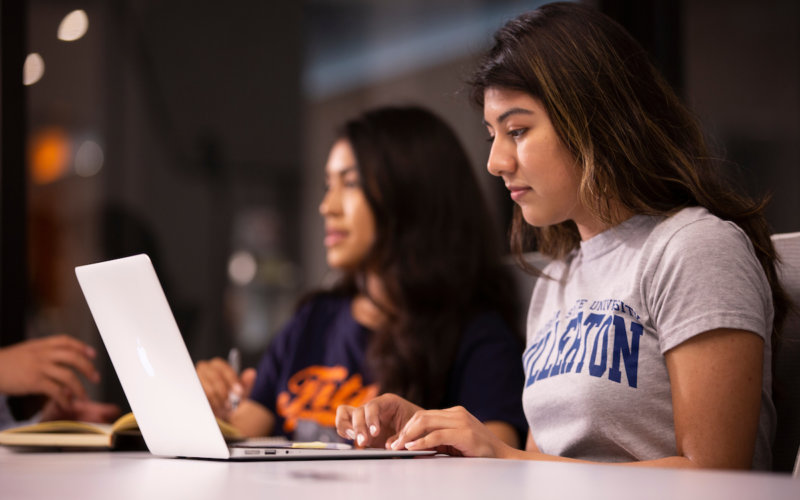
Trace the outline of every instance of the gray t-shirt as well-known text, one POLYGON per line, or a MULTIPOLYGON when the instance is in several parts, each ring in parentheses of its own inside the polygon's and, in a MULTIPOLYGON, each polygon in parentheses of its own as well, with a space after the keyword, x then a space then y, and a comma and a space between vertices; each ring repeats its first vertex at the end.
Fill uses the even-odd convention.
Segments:
POLYGON ((775 424, 775 412, 771 399, 771 336, 773 313, 770 287, 745 233, 734 224, 715 217, 703 208, 691 207, 667 218, 638 215, 584 242, 563 261, 553 261, 543 272, 553 279, 539 278, 534 289, 528 317, 526 350, 523 356, 526 379, 522 403, 535 441, 542 453, 605 462, 648 460, 677 455, 669 377, 663 354, 692 337, 715 328, 732 328, 753 332, 765 340, 761 412, 753 468, 770 468, 770 450, 775 424))

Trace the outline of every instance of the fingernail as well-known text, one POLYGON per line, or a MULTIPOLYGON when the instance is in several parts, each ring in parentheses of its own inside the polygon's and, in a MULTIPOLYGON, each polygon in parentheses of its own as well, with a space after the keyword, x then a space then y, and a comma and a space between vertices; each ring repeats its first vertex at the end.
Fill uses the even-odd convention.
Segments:
POLYGON ((365 437, 363 434, 359 434, 357 437, 357 442, 359 446, 363 445, 364 442, 366 438, 365 437))
POLYGON ((405 448, 407 449, 411 449, 416 443, 416 441, 412 441, 405 444, 405 448))
POLYGON ((372 436, 377 436, 377 428, 375 425, 371 425, 369 429, 372 436))
POLYGON ((399 438, 392 442, 391 447, 393 450, 397 450, 399 448, 399 444, 400 440, 399 438))
POLYGON ((349 439, 354 440, 356 437, 355 433, 352 429, 348 429, 346 432, 346 435, 349 439))

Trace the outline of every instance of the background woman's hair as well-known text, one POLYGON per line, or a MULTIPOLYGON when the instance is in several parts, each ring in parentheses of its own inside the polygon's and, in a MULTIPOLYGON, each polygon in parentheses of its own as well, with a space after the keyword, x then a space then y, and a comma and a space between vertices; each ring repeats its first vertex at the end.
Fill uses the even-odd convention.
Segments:
MULTIPOLYGON (((494 34, 494 44, 470 80, 472 100, 482 107, 485 89, 493 87, 526 92, 542 102, 560 138, 575 158, 582 175, 579 193, 580 201, 603 221, 614 224, 622 221, 611 203, 614 199, 624 208, 637 214, 670 215, 687 206, 702 206, 721 219, 733 221, 747 233, 770 284, 775 308, 774 332, 779 329, 790 301, 777 279, 775 266, 776 254, 770 238, 770 229, 762 213, 768 199, 754 200, 738 192, 729 185, 721 169, 724 163, 711 156, 698 122, 656 70, 643 48, 618 24, 593 8, 573 3, 555 3, 545 5, 510 21, 494 34)), ((512 226, 511 247, 517 256, 534 241, 540 251, 554 258, 562 258, 579 245, 580 235, 572 221, 541 228, 529 227, 516 206, 512 226)))
MULTIPOLYGON (((463 329, 476 314, 490 310, 500 313, 510 328, 516 328, 516 299, 510 270, 501 261, 502 234, 494 228, 472 166, 455 133, 437 115, 418 107, 384 107, 367 112, 347 122, 339 136, 349 141, 353 149, 363 189, 376 221, 376 240, 363 266, 381 277, 392 307, 387 325, 374 333, 370 340, 367 354, 369 365, 382 391, 395 392, 424 407, 440 407, 463 329)), ((363 272, 345 274, 336 290, 349 294, 368 292, 363 284, 363 272)))

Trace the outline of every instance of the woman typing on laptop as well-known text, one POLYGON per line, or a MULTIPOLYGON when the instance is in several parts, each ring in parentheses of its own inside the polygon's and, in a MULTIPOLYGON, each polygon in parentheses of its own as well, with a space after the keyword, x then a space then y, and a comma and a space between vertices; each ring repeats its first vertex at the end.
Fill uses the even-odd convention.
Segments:
POLYGON ((515 294, 499 256, 498 235, 493 231, 474 172, 458 140, 448 126, 430 112, 416 107, 373 109, 346 123, 330 152, 326 168, 326 191, 319 209, 325 220, 327 263, 342 274, 334 288, 314 293, 301 302, 296 314, 272 342, 257 368, 238 373, 222 358, 198 363, 197 371, 214 412, 250 436, 282 434, 297 440, 320 440, 319 431, 332 433, 338 405, 361 405, 382 392, 395 392, 422 406, 442 408, 459 404, 470 410, 498 439, 516 448, 525 426, 520 399, 523 376, 519 360, 522 345, 513 331, 515 294), (228 398, 231 390, 242 398, 235 409, 228 398))
POLYGON ((426 411, 394 395, 382 395, 360 407, 340 406, 337 421, 340 434, 361 436, 367 445, 416 450, 431 448, 459 455, 558 461, 577 461, 694 468, 769 468, 775 413, 771 400, 770 344, 788 304, 775 272, 775 253, 762 212, 765 203, 742 196, 724 183, 719 164, 708 151, 697 122, 653 68, 644 50, 616 23, 587 6, 576 3, 548 4, 510 21, 495 34, 495 44, 473 77, 473 96, 481 110, 492 146, 487 165, 490 174, 502 178, 516 204, 511 244, 518 250, 534 238, 540 250, 554 260, 539 273, 529 309, 523 402, 530 430, 525 451, 512 449, 497 439, 465 408, 426 411))

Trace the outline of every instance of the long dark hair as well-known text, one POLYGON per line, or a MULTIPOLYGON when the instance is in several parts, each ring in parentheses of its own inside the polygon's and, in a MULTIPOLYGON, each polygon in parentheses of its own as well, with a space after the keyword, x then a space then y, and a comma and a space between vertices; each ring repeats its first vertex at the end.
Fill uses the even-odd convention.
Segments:
MULTIPOLYGON (((736 223, 748 236, 771 287, 775 311, 774 332, 779 330, 790 302, 778 280, 775 267, 776 255, 770 236, 770 229, 762 213, 768 199, 754 200, 738 192, 727 183, 722 171, 723 162, 712 157, 698 122, 656 70, 642 47, 617 23, 590 7, 572 3, 552 3, 514 18, 494 34, 494 44, 471 79, 471 95, 474 102, 482 107, 485 90, 491 87, 524 91, 542 102, 560 138, 573 155, 582 174, 579 195, 581 202, 600 220, 612 224, 622 222, 612 203, 616 202, 629 211, 637 214, 670 215, 687 206, 702 206, 718 217, 736 223)), ((511 240, 512 251, 518 255, 534 241, 541 252, 554 258, 562 258, 579 245, 580 237, 574 222, 567 222, 547 227, 535 228, 525 223, 519 208, 515 207, 511 240)))
MULTIPOLYGON (((369 366, 382 392, 395 392, 424 407, 439 407, 443 402, 448 375, 453 364, 462 330, 475 314, 490 310, 499 312, 510 328, 516 328, 515 298, 509 269, 501 261, 502 234, 495 230, 471 164, 456 135, 440 118, 425 109, 412 107, 385 107, 369 111, 345 123, 340 134, 353 148, 363 190, 376 220, 376 239, 363 267, 380 276, 392 308, 384 326, 373 332, 369 342, 367 354, 369 366)), ((335 290, 348 294, 367 293, 361 270, 344 274, 335 290)))

